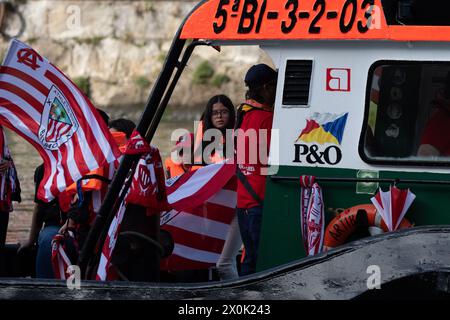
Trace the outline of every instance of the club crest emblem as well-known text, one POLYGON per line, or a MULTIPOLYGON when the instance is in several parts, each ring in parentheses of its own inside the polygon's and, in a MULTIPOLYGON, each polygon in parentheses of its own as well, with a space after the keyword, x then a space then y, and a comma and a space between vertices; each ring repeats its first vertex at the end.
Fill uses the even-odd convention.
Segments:
POLYGON ((78 129, 79 128, 79 124, 67 100, 60 90, 53 85, 46 99, 39 129, 39 139, 45 149, 50 150, 57 150, 62 145, 69 141, 78 129))

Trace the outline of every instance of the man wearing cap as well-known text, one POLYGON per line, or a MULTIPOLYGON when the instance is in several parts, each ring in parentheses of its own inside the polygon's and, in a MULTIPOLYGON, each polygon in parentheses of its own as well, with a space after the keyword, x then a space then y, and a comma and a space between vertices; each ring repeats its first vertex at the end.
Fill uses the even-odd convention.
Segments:
POLYGON ((248 88, 246 95, 246 101, 238 108, 236 130, 235 134, 236 140, 236 154, 238 167, 237 172, 238 179, 237 196, 237 213, 240 231, 245 250, 245 257, 241 267, 241 276, 256 272, 256 266, 264 199, 266 180, 264 173, 264 168, 267 164, 273 116, 273 108, 275 100, 277 77, 277 72, 265 64, 258 64, 250 68, 245 77, 245 83, 248 88))
POLYGON ((432 102, 434 110, 431 117, 427 123, 423 134, 421 138, 420 145, 418 152, 418 155, 428 157, 439 156, 450 157, 450 137, 448 128, 450 124, 450 72, 446 75, 445 87, 440 97, 432 102))

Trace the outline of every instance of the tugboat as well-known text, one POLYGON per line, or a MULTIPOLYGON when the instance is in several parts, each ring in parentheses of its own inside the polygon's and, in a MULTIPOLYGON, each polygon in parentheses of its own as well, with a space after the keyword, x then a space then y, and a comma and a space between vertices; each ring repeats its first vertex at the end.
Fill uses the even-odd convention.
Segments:
MULTIPOLYGON (((450 14, 435 1, 424 2, 404 0, 210 0, 199 3, 180 26, 161 72, 151 93, 137 130, 150 142, 178 81, 194 50, 202 50, 225 46, 258 46, 267 53, 278 71, 278 79, 274 121, 270 154, 271 172, 268 176, 257 273, 234 281, 187 284, 105 282, 82 281, 80 290, 68 291, 65 282, 33 279, 0 279, 0 297, 28 299, 125 299, 347 299, 375 296, 426 287, 435 295, 448 295, 448 274, 450 258, 447 252, 450 242, 450 215, 446 211, 450 186, 450 139, 440 132, 450 126, 444 123, 448 113, 445 104, 450 98, 450 14), (313 177, 322 189, 324 213, 322 252, 312 256, 302 240, 308 228, 302 218, 300 177, 313 177), (403 197, 399 209, 397 199, 392 198, 397 189, 403 197)), ((113 218, 110 209, 137 157, 125 156, 100 211, 95 230, 100 230, 113 218)), ((85 269, 97 239, 93 237, 84 247, 80 259, 80 266, 85 269)))

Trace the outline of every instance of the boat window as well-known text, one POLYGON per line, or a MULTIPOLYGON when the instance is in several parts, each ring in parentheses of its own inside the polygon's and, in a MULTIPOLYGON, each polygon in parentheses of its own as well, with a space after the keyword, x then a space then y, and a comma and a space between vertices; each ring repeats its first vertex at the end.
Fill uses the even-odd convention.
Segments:
POLYGON ((283 106, 288 107, 307 107, 309 104, 310 89, 312 69, 312 64, 313 64, 311 60, 288 60, 286 64, 286 69, 284 82, 283 97, 283 106))
POLYGON ((390 164, 403 163, 407 165, 450 165, 450 62, 413 62, 383 61, 373 65, 369 72, 365 119, 364 126, 360 142, 360 155, 367 163, 390 164))

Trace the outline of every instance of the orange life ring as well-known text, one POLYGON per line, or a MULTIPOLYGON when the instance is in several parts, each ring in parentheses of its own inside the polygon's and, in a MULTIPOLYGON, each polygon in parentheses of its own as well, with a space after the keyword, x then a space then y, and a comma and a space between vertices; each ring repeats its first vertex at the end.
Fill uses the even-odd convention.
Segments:
MULTIPOLYGON (((380 228, 386 233, 388 229, 381 216, 377 211, 374 205, 370 204, 366 204, 364 205, 358 205, 347 209, 335 217, 327 226, 325 232, 323 244, 323 250, 325 251, 343 244, 348 238, 357 228, 356 217, 359 210, 363 210, 367 212, 367 215, 369 226, 374 226, 380 228)), ((398 229, 403 229, 412 227, 411 223, 405 218, 401 222, 398 229)))

